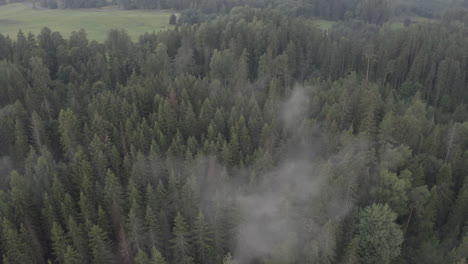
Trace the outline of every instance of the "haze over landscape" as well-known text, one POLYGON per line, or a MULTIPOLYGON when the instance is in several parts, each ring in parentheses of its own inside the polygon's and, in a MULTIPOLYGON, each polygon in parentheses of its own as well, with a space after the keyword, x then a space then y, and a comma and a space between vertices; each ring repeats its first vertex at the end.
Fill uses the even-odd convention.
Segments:
POLYGON ((24 1, 0 0, 0 263, 37 264, 123 263, 128 264, 230 264, 387 263, 462 264, 468 262, 468 0, 52 0, 24 1))

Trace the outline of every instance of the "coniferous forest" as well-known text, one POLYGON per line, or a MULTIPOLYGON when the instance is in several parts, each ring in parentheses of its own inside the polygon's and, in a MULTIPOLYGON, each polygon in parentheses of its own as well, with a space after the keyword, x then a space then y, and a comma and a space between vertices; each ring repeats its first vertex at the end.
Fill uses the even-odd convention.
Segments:
POLYGON ((20 31, 16 38, 0 36, 0 263, 65 263, 184 264, 427 263, 463 264, 468 262, 468 17, 461 9, 440 14, 425 6, 412 11, 433 15, 437 22, 411 24, 401 28, 384 23, 393 16, 384 0, 364 0, 356 5, 341 1, 289 1, 290 5, 277 1, 264 6, 258 1, 239 3, 212 1, 212 11, 205 12, 202 5, 183 11, 175 29, 131 39, 124 30, 112 30, 104 44, 88 40, 84 30, 73 32, 68 39, 46 27, 37 35, 20 31), (302 13, 338 21, 330 30, 319 29, 302 13))

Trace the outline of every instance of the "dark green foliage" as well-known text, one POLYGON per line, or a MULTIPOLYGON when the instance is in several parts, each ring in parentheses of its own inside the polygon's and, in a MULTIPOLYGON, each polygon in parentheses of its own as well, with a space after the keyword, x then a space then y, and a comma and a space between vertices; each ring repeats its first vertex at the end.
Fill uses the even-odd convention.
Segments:
POLYGON ((30 242, 31 242, 27 231, 24 226, 25 225, 20 225, 19 229, 15 226, 9 221, 5 218, 3 218, 2 223, 2 237, 1 241, 2 243, 3 263, 34 263, 34 259, 33 250, 31 247, 30 242))
POLYGON ((171 14, 169 22, 170 25, 174 25, 177 24, 177 16, 175 14, 171 14))
POLYGON ((52 238, 52 248, 57 262, 65 262, 65 258, 69 258, 73 256, 66 256, 74 253, 70 250, 72 249, 68 247, 67 239, 63 229, 62 229, 55 221, 52 226, 51 235, 52 235, 51 240, 52 238))
MULTIPOLYGON (((164 9, 192 9, 182 13, 176 29, 156 34, 145 34, 133 43, 125 31, 112 29, 105 44, 88 41, 84 31, 73 32, 67 40, 45 27, 37 37, 20 32, 14 41, 0 35, 0 246, 2 263, 136 263, 383 263, 463 263, 467 245, 468 159, 467 68, 466 47, 468 32, 465 26, 450 22, 457 14, 447 14, 446 22, 414 25, 399 29, 380 25, 389 19, 390 1, 377 0, 329 1, 252 1, 244 4, 262 8, 237 7, 239 1, 119 1, 122 8, 164 9), (259 256, 244 256, 240 236, 245 230, 249 214, 263 212, 280 211, 280 217, 292 230, 281 225, 267 231, 273 235, 284 230, 280 245, 267 246, 259 256), (282 170, 299 159, 314 167, 307 169, 304 178, 314 178, 313 184, 293 181, 299 173, 282 170), (346 20, 325 32, 299 15, 346 20), (247 205, 253 195, 263 202, 253 209, 247 205), (213 12, 230 14, 211 18, 204 15, 213 12), (275 194, 265 198, 262 193, 271 191, 275 194), (278 183, 275 174, 285 174, 278 183), (297 189, 313 192, 303 195, 297 189)), ((62 2, 59 8, 100 6, 100 1, 62 2)), ((275 220, 259 216, 261 229, 275 220)))
POLYGON ((111 246, 106 234, 99 226, 93 225, 90 229, 88 234, 89 238, 89 245, 91 252, 91 258, 93 263, 97 263, 101 264, 108 263, 111 259, 112 255, 111 250, 111 246))
POLYGON ((197 257, 197 263, 213 263, 214 251, 212 241, 212 235, 210 232, 210 228, 202 212, 199 212, 195 221, 194 228, 193 239, 195 248, 195 252, 197 257))
POLYGON ((400 248, 403 241, 403 233, 395 222, 397 215, 389 209, 387 205, 374 204, 361 210, 359 214, 359 222, 357 226, 358 252, 361 263, 391 263, 394 259, 400 255, 400 248))
POLYGON ((191 240, 188 227, 183 217, 179 212, 176 216, 174 222, 173 237, 171 241, 172 245, 172 255, 175 263, 188 264, 194 263, 194 260, 192 256, 193 252, 191 240))

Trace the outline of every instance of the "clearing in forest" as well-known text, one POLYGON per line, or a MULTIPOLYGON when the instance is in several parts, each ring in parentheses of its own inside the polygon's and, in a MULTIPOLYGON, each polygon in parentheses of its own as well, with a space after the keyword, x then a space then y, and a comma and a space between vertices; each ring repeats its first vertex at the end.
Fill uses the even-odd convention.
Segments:
POLYGON ((20 29, 25 33, 30 32, 37 35, 43 27, 48 27, 53 31, 59 31, 66 39, 72 31, 83 29, 87 32, 88 40, 95 40, 101 42, 105 40, 109 30, 114 28, 121 29, 125 29, 132 38, 133 41, 137 41, 138 37, 146 32, 157 32, 173 28, 169 23, 170 12, 146 11, 131 11, 115 9, 84 9, 71 10, 49 9, 32 9, 31 5, 18 3, 0 6, 0 34, 7 35, 14 39, 20 29))

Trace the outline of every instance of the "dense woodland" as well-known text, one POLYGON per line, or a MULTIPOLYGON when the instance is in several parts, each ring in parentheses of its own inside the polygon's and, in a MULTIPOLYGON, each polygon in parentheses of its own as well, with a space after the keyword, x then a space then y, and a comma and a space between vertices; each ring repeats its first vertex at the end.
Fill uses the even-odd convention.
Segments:
MULTIPOLYGON (((239 6, 258 8, 276 8, 291 16, 316 17, 329 20, 339 20, 343 21, 360 20, 367 23, 380 24, 396 19, 407 19, 414 17, 456 19, 461 21, 468 25, 468 0, 111 0, 33 0, 34 5, 44 8, 56 9, 97 8, 110 5, 117 5, 122 9, 164 10, 168 9, 182 11, 186 15, 197 22, 221 14, 227 14, 234 8, 239 6)), ((0 5, 8 3, 29 1, 27 0, 0 0, 0 5)))
MULTIPOLYGON (((398 30, 374 20, 339 22, 329 31, 321 31, 305 18, 290 16, 273 8, 235 7, 227 15, 192 24, 179 24, 175 30, 142 36, 133 42, 124 30, 112 30, 105 43, 89 42, 84 31, 73 32, 67 39, 45 27, 38 36, 22 32, 14 39, 0 35, 0 263, 59 263, 212 264, 352 263, 466 263, 468 254, 468 27, 452 19, 432 24, 415 24, 398 30)), ((338 20, 347 14, 326 14, 338 20)))

